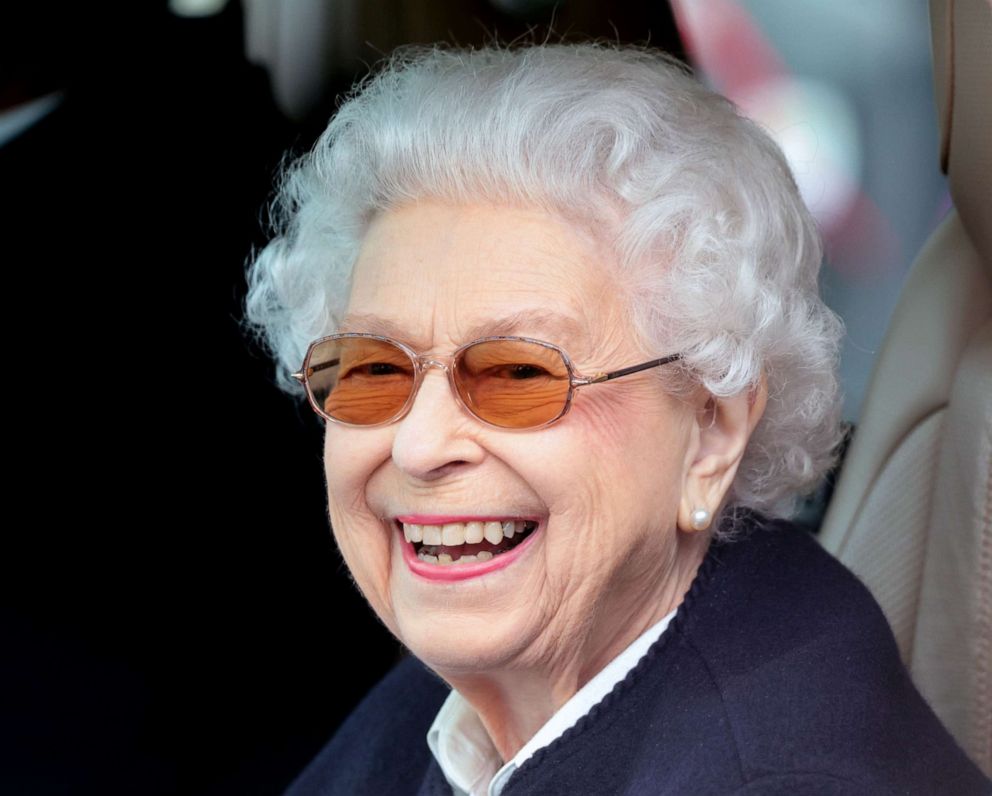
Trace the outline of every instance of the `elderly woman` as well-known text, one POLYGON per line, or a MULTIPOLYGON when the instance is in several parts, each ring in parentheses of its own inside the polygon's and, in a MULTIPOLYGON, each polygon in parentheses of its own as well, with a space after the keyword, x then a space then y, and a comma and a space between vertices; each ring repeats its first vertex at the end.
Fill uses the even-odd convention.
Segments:
POLYGON ((331 530, 355 583, 383 623, 410 653, 364 700, 290 789, 291 794, 441 794, 980 793, 988 786, 913 688, 878 605, 852 575, 784 517, 830 465, 838 437, 837 348, 841 325, 816 294, 821 245, 782 155, 768 136, 665 56, 647 49, 586 44, 452 50, 404 48, 344 103, 314 149, 287 168, 276 207, 277 235, 250 266, 246 324, 271 348, 281 388, 307 399, 325 422, 325 469, 331 530))

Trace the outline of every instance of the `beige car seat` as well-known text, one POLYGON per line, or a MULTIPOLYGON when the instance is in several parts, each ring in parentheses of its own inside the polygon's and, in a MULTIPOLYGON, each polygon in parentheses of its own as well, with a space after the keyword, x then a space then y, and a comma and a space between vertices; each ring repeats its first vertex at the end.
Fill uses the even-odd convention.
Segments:
POLYGON ((860 576, 877 598, 891 623, 903 657, 919 689, 959 743, 987 775, 992 775, 992 0, 931 0, 930 8, 936 97, 941 131, 941 161, 956 208, 935 231, 915 261, 876 361, 861 416, 820 532, 821 543, 860 576))

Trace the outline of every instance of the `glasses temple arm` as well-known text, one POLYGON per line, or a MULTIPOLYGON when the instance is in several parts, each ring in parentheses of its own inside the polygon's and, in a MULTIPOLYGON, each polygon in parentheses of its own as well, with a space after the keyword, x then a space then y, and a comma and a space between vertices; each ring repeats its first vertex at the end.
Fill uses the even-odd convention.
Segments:
MULTIPOLYGON (((309 366, 307 375, 314 373, 327 368, 336 366, 340 364, 340 359, 335 359, 309 366)), ((302 383, 303 383, 305 378, 303 372, 299 371, 290 375, 302 383)))
POLYGON ((587 379, 578 380, 578 384, 593 384, 607 381, 673 362, 682 358, 682 354, 674 354, 662 358, 610 372, 597 374, 587 379))

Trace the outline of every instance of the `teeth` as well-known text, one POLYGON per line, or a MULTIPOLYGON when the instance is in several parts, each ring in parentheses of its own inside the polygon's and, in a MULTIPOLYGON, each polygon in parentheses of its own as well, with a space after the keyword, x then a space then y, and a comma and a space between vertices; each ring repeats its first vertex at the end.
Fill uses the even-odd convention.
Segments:
POLYGON ((445 565, 481 562, 489 561, 495 556, 491 551, 481 551, 475 555, 464 555, 455 561, 449 554, 445 553, 435 556, 424 552, 418 553, 418 558, 423 561, 431 563, 445 565))
POLYGON ((501 543, 504 537, 502 526, 502 524, 498 522, 485 522, 484 535, 486 540, 495 545, 501 543))
POLYGON ((422 527, 423 535, 423 539, 422 540, 425 545, 439 545, 443 544, 442 539, 442 527, 434 525, 426 525, 422 527))
POLYGON ((436 545, 455 546, 467 543, 479 543, 485 539, 497 545, 505 538, 511 538, 524 530, 525 521, 482 522, 474 521, 467 523, 450 523, 442 526, 434 525, 403 524, 404 536, 409 542, 422 542, 426 545, 436 545))
MULTIPOLYGON (((454 547, 464 544, 476 544, 486 540, 495 545, 502 543, 504 539, 511 539, 525 530, 528 522, 507 520, 503 521, 452 523, 441 525, 424 525, 403 523, 403 530, 405 539, 413 544, 421 542, 426 546, 439 546, 454 547)), ((467 555, 453 560, 451 554, 443 553, 437 556, 421 551, 417 556, 424 561, 445 565, 491 560, 495 554, 489 551, 482 551, 475 555, 467 555)))
POLYGON ((465 543, 465 526, 461 523, 446 524, 442 528, 442 544, 446 546, 455 546, 465 543))
POLYGON ((480 522, 470 522, 465 525, 465 543, 481 543, 484 537, 484 523, 480 522))

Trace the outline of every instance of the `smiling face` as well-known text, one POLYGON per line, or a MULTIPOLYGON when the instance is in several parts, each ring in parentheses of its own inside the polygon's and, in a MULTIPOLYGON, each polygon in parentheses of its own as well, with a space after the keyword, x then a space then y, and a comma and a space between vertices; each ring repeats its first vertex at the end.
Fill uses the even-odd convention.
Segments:
MULTIPOLYGON (((552 426, 530 431, 503 430, 482 424, 458 405, 443 371, 431 367, 408 414, 395 423, 371 429, 326 424, 325 461, 331 528, 354 580, 381 620, 415 655, 443 675, 533 669, 597 669, 671 608, 672 577, 679 555, 678 506, 693 453, 694 407, 664 393, 653 370, 579 390, 569 413, 552 426), (450 526, 436 542, 461 542, 460 532, 492 534, 494 527, 465 522, 527 521, 536 527, 519 546, 480 564, 419 563, 398 519, 419 525, 450 526)), ((582 375, 621 368, 669 353, 643 350, 628 325, 626 308, 610 276, 611 254, 569 224, 539 210, 485 205, 457 206, 425 201, 384 212, 370 227, 356 264, 344 331, 383 333, 410 345, 415 351, 446 357, 464 343, 492 333, 527 336, 562 346, 582 375)))

